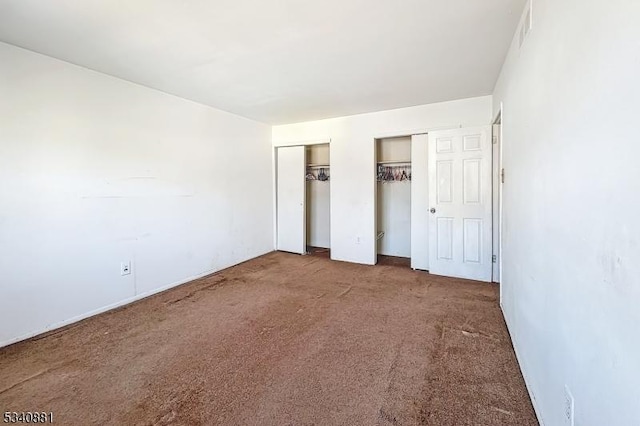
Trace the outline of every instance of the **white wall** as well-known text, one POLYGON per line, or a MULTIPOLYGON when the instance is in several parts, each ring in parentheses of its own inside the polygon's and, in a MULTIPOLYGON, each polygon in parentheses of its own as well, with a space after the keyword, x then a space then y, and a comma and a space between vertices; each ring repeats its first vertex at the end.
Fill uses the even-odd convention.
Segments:
POLYGON ((378 241, 378 254, 390 256, 409 258, 411 257, 411 182, 407 181, 401 181, 403 182, 377 183, 377 231, 385 233, 378 241))
POLYGON ((273 233, 270 126, 190 102, 41 55, 0 43, 0 302, 0 346, 100 310, 272 251, 273 233), (120 261, 133 261, 133 274, 120 277, 120 261))
POLYGON ((503 307, 519 359, 541 420, 547 425, 564 425, 564 388, 567 384, 575 400, 575 425, 640 425, 640 330, 640 166, 640 144, 638 124, 640 92, 640 2, 628 1, 535 0, 533 11, 533 29, 521 49, 513 45, 494 93, 494 113, 503 102, 503 139, 506 180, 504 186, 503 307))
POLYGON ((314 247, 325 248, 330 248, 330 181, 323 181, 314 180, 306 182, 307 188, 306 199, 307 207, 307 244, 314 247))
POLYGON ((331 259, 375 265, 376 253, 375 195, 376 191, 375 168, 375 138, 416 134, 435 128, 481 125, 489 124, 491 120, 491 96, 482 97, 338 118, 278 126, 273 126, 273 145, 277 146, 300 143, 307 141, 331 140, 331 259))

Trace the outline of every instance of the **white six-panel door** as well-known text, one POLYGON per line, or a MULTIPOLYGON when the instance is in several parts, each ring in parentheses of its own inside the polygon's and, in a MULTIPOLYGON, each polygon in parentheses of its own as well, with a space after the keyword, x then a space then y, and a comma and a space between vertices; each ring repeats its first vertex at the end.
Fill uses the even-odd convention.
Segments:
POLYGON ((301 254, 306 253, 306 225, 305 202, 305 146, 294 146, 292 147, 282 147, 277 149, 277 229, 277 250, 301 254))
POLYGON ((492 277, 492 159, 491 126, 429 132, 429 238, 429 270, 431 274, 471 279, 490 282, 492 277))

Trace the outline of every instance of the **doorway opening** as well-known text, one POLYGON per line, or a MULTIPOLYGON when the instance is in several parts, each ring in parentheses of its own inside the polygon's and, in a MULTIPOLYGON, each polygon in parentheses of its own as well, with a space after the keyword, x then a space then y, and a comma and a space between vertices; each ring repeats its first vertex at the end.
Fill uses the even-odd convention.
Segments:
POLYGON ((377 237, 376 246, 378 264, 411 267, 411 180, 412 176, 411 163, 411 136, 401 137, 385 138, 376 140, 376 222, 377 237))
POLYGON ((306 250, 308 254, 330 258, 330 162, 330 148, 329 144, 306 145, 305 175, 306 185, 306 250))

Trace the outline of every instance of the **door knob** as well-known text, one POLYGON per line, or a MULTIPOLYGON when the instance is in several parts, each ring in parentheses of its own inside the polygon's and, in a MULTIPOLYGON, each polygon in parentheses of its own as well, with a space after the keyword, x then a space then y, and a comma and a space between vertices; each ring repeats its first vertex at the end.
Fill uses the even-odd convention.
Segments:
POLYGON ((435 208, 431 208, 430 211, 433 215, 434 214, 436 213, 436 209, 435 208))

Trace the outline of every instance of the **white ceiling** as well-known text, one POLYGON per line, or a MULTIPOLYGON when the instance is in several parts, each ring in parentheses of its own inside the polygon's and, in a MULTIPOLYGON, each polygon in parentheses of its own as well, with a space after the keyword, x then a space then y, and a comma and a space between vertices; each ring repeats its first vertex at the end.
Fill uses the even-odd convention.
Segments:
POLYGON ((331 0, 313 1, 291 0, 81 0, 1 0, 0 5, 0 40, 95 70, 234 113, 268 123, 279 124, 368 112, 491 94, 525 0, 331 0))

